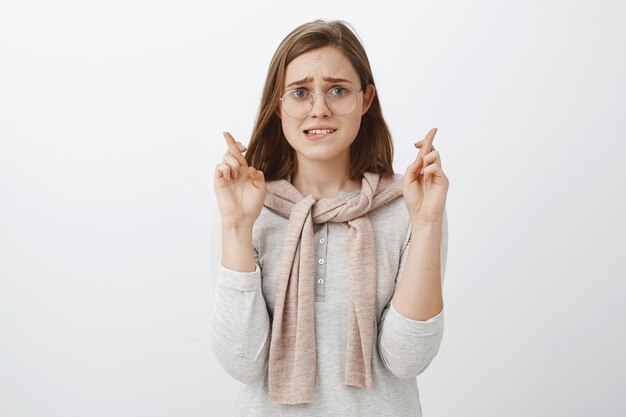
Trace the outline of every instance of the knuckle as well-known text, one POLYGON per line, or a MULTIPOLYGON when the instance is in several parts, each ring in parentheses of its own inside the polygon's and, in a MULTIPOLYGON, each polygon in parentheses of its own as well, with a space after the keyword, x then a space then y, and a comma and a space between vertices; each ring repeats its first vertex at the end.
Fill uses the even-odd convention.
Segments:
POLYGON ((224 162, 229 165, 237 165, 237 163, 236 159, 231 156, 233 155, 229 155, 224 157, 224 162))

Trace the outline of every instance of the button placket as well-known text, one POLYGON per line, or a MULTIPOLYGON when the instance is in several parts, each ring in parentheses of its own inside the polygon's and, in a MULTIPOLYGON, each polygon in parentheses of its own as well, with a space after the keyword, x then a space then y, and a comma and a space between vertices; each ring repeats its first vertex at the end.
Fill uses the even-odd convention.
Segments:
POLYGON ((316 235, 316 244, 315 248, 317 263, 316 292, 316 301, 321 302, 325 301, 326 273, 327 244, 328 224, 323 223, 316 235))

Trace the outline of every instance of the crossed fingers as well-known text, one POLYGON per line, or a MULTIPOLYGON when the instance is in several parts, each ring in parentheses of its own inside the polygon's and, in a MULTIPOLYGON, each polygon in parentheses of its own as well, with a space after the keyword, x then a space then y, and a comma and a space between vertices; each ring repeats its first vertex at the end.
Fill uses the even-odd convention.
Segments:
POLYGON ((420 149, 415 161, 419 163, 421 158, 421 165, 418 174, 420 173, 424 174, 424 181, 427 181, 433 173, 442 168, 439 152, 435 148, 433 144, 434 137, 437 131, 437 128, 433 128, 428 133, 425 138, 415 143, 414 146, 420 149))
POLYGON ((246 147, 234 139, 232 135, 228 132, 223 132, 227 146, 227 150, 224 155, 221 163, 217 165, 216 170, 218 173, 218 177, 220 176, 227 180, 238 178, 240 167, 249 167, 246 160, 242 153, 246 150, 246 147))

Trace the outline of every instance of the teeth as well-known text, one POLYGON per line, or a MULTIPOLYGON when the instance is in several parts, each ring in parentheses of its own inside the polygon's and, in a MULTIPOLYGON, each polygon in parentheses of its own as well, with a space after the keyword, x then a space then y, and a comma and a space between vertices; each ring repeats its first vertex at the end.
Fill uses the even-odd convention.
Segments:
POLYGON ((334 132, 336 130, 323 129, 319 129, 317 130, 309 130, 308 129, 307 134, 312 135, 326 134, 334 132))

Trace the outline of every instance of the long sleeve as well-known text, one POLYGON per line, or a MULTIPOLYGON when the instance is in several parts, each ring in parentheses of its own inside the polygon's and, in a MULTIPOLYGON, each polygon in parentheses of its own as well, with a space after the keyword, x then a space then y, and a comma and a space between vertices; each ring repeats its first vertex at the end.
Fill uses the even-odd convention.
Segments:
POLYGON ((244 383, 253 383, 264 375, 267 369, 270 340, 270 321, 261 285, 261 272, 256 251, 255 256, 256 268, 255 272, 246 273, 234 271, 223 267, 219 261, 221 253, 221 230, 217 210, 213 209, 211 241, 211 272, 215 278, 214 283, 214 304, 210 335, 211 345, 214 355, 224 370, 235 379, 244 383))
POLYGON ((238 272, 227 269, 219 264, 216 279, 216 283, 214 295, 214 313, 211 331, 211 345, 216 358, 225 371, 234 378, 244 383, 252 383, 263 376, 267 370, 270 339, 270 321, 265 302, 261 289, 261 273, 257 264, 255 272, 247 273, 238 272))
MULTIPOLYGON (((382 313, 378 329, 378 349, 382 362, 396 376, 402 378, 413 378, 422 373, 430 364, 438 352, 443 337, 444 321, 444 314, 443 309, 436 315, 425 321, 418 321, 402 316, 389 301, 382 313)), ((447 244, 448 240, 447 219, 447 214, 444 207, 442 227, 442 237, 440 250, 441 262, 441 279, 443 283, 447 258, 447 244)), ((409 237, 403 250, 396 280, 397 284, 403 271, 408 251, 409 237)))

